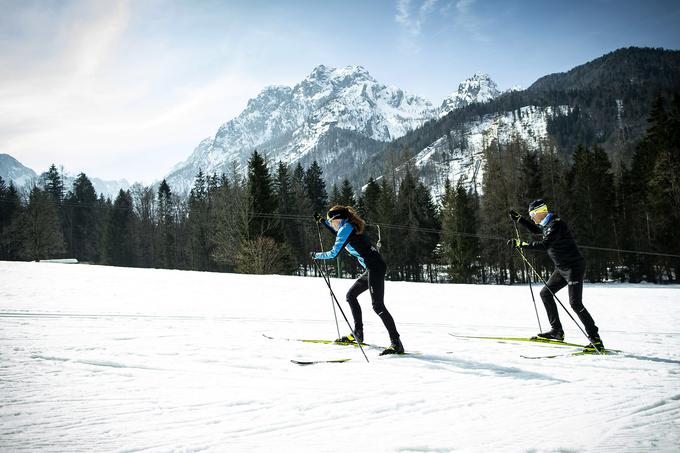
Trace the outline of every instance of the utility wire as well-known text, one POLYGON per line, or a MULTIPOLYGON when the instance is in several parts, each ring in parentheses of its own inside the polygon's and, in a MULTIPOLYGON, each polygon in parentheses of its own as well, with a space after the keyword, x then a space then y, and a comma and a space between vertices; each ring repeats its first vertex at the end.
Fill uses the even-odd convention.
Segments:
MULTIPOLYGON (((635 254, 640 255, 665 257, 674 258, 680 258, 680 254, 665 253, 661 252, 634 250, 610 248, 585 245, 579 245, 579 249, 610 252, 635 254)), ((414 226, 372 222, 365 225, 372 226, 399 231, 414 231, 422 233, 435 234, 441 234, 444 230, 435 228, 414 227, 414 226)), ((257 218, 274 218, 282 220, 293 220, 313 223, 314 221, 309 214, 265 213, 251 213, 250 216, 257 218)), ((86 208, 113 209, 128 210, 128 208, 109 206, 102 206, 101 204, 64 202, 58 203, 53 200, 45 200, 45 202, 50 203, 63 208, 86 208)), ((449 233, 455 236, 475 238, 498 241, 507 241, 507 237, 451 231, 449 233)), ((11 202, 7 200, 0 200, 0 203, 10 204, 11 202)))

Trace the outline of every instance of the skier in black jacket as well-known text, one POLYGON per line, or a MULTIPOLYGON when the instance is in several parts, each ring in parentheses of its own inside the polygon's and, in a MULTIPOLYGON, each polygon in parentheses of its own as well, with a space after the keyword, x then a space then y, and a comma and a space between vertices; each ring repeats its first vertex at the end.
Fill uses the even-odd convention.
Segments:
POLYGON ((394 321, 384 304, 384 279, 386 271, 386 265, 378 250, 363 233, 365 223, 352 207, 336 205, 328 211, 327 219, 323 219, 319 214, 315 214, 316 221, 336 237, 334 245, 330 251, 324 252, 312 253, 312 258, 316 260, 334 259, 344 249, 351 255, 356 257, 365 271, 348 291, 346 299, 351 309, 355 324, 354 335, 347 335, 335 341, 341 342, 363 342, 363 331, 362 312, 357 297, 366 290, 370 291, 373 309, 383 322, 390 338, 391 344, 379 355, 394 354, 404 354, 404 348, 394 321))
POLYGON ((600 350, 604 349, 603 343, 598 333, 598 329, 593 319, 582 303, 583 279, 587 263, 578 248, 571 232, 566 223, 554 213, 549 211, 547 204, 541 199, 529 203, 529 214, 533 222, 524 218, 514 210, 510 210, 510 215, 515 222, 519 222, 534 234, 542 234, 542 240, 528 243, 515 238, 508 241, 513 247, 534 250, 545 250, 555 265, 555 270, 541 291, 540 295, 545 307, 551 327, 550 331, 537 334, 539 338, 551 339, 564 341, 564 334, 553 294, 568 285, 569 303, 585 327, 586 333, 591 343, 588 347, 600 350))

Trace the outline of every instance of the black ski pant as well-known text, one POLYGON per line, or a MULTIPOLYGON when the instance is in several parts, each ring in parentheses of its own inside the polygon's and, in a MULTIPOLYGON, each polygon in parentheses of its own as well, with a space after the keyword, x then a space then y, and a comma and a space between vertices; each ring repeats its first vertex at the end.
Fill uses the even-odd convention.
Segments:
POLYGON ((583 324, 587 335, 591 338, 598 335, 598 329, 593 319, 582 303, 583 279, 585 272, 585 263, 582 264, 577 264, 569 268, 556 268, 544 287, 540 290, 540 295, 545 307, 551 327, 557 330, 563 330, 559 317, 557 306, 554 299, 553 294, 568 285, 569 302, 571 307, 583 324))
POLYGON ((350 306, 354 320, 355 326, 355 331, 363 331, 362 311, 357 297, 368 289, 371 296, 373 309, 381 319, 387 330, 391 341, 399 339, 399 335, 394 320, 384 304, 384 279, 386 271, 386 266, 381 263, 369 267, 357 280, 349 290, 346 296, 346 300, 350 306))

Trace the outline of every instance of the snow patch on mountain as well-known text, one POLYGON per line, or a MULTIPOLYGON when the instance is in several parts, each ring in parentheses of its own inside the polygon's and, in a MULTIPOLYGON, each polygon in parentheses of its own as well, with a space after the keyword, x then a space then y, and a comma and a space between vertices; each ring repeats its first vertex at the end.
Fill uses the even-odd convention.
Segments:
POLYGON ((557 114, 569 114, 571 107, 561 106, 556 109, 549 107, 526 106, 517 110, 486 115, 482 119, 466 123, 461 127, 451 131, 421 151, 412 159, 425 185, 430 188, 434 199, 439 200, 443 195, 446 178, 454 185, 462 179, 466 187, 481 193, 482 189, 483 163, 483 151, 494 139, 503 144, 518 138, 526 143, 529 149, 536 150, 544 143, 548 136, 547 127, 547 120, 557 114))

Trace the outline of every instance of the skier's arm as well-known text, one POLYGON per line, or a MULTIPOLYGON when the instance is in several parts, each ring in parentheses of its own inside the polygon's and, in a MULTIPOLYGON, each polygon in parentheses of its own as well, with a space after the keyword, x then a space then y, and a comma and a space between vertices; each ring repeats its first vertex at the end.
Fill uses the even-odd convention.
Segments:
POLYGON ((533 221, 520 217, 519 221, 517 221, 521 224, 532 233, 535 234, 541 234, 542 230, 533 221))
POLYGON ((534 250, 545 250, 559 237, 561 233, 562 223, 558 221, 552 223, 544 233, 542 241, 531 241, 528 245, 524 246, 525 249, 534 250))
POLYGON ((337 236, 337 233, 335 229, 331 226, 329 221, 328 220, 324 220, 322 223, 326 228, 329 232, 335 236, 337 236))
POLYGON ((353 229, 352 225, 347 221, 340 229, 337 233, 336 240, 334 245, 330 251, 317 253, 315 254, 314 258, 322 260, 335 258, 345 246, 349 240, 350 234, 352 233, 353 229))

